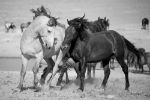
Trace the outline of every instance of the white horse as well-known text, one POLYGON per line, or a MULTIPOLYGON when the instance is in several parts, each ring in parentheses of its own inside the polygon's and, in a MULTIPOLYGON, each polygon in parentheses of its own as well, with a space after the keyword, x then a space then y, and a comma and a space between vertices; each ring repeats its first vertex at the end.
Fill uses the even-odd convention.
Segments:
POLYGON ((50 59, 52 60, 52 56, 57 54, 59 51, 61 44, 62 43, 65 36, 65 28, 63 28, 60 26, 54 26, 53 29, 56 29, 52 31, 51 32, 52 28, 53 27, 49 27, 48 24, 51 18, 44 16, 41 15, 36 18, 24 32, 21 39, 20 44, 21 55, 22 61, 22 66, 20 74, 20 82, 18 86, 19 89, 22 90, 23 90, 23 83, 26 72, 27 64, 29 60, 34 58, 36 60, 35 65, 33 68, 34 78, 34 87, 37 87, 38 83, 38 81, 37 74, 39 69, 39 65, 41 61, 43 58, 43 56, 46 62, 47 62, 48 66, 51 66, 50 59), (50 47, 50 49, 46 49, 45 47, 50 47))

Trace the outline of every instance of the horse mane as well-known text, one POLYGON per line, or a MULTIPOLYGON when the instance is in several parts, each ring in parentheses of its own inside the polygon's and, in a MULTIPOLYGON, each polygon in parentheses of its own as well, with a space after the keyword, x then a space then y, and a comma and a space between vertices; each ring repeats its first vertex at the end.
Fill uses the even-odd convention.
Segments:
POLYGON ((51 17, 51 13, 48 8, 46 8, 42 5, 41 7, 36 9, 36 10, 32 8, 30 11, 35 14, 34 18, 32 19, 34 19, 38 16, 42 15, 46 16, 50 18, 51 17))

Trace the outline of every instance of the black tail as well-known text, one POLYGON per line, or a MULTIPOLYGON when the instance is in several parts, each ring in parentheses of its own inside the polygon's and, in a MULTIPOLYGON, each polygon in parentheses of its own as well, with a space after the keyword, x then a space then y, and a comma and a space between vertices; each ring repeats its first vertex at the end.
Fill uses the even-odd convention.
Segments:
POLYGON ((129 50, 135 54, 137 57, 139 63, 140 60, 140 54, 136 47, 128 40, 127 39, 123 37, 126 45, 128 49, 129 50))

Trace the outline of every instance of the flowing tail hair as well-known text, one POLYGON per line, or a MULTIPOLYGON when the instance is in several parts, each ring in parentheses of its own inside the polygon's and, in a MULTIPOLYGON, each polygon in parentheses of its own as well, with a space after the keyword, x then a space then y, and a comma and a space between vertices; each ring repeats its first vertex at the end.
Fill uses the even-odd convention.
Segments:
POLYGON ((140 54, 136 47, 128 40, 127 39, 123 37, 126 45, 128 49, 129 50, 134 53, 137 57, 138 61, 139 64, 140 60, 140 54))

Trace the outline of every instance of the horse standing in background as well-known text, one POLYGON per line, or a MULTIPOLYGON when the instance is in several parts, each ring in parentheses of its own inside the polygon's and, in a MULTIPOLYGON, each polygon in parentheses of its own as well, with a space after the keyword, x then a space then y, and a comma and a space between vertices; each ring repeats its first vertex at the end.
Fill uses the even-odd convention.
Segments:
POLYGON ((148 29, 149 27, 149 19, 147 18, 143 18, 142 21, 142 29, 148 29))
POLYGON ((5 25, 5 29, 7 33, 8 33, 10 29, 14 30, 16 27, 14 23, 12 22, 6 22, 5 25))
POLYGON ((22 23, 21 22, 20 27, 22 33, 31 23, 32 22, 28 22, 26 23, 22 23))

